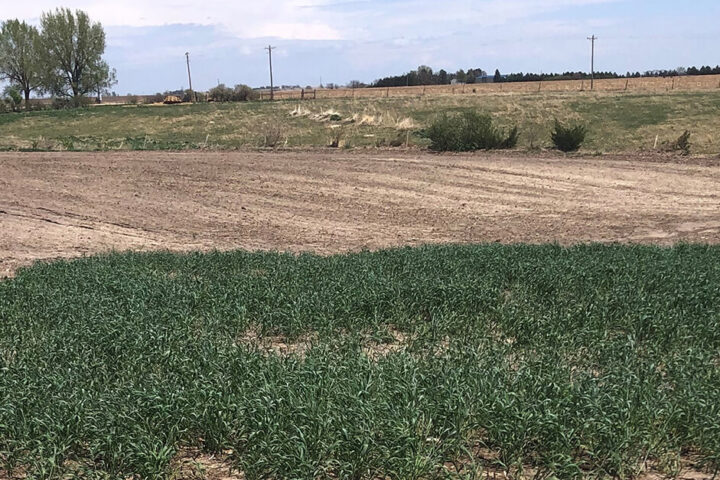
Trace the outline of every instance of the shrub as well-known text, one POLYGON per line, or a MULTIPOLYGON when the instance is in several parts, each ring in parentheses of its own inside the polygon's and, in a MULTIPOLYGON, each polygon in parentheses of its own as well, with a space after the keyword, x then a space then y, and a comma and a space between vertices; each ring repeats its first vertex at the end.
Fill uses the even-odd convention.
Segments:
POLYGON ((219 84, 219 85, 209 90, 208 95, 210 101, 217 102, 228 102, 232 100, 233 90, 227 87, 223 84, 219 84))
POLYGON ((146 102, 150 104, 155 103, 162 103, 164 100, 164 95, 160 93, 157 93, 153 95, 146 98, 146 102))
POLYGON ((430 148, 436 151, 471 151, 485 149, 504 149, 516 146, 519 135, 517 127, 513 128, 508 134, 494 126, 490 116, 469 111, 458 115, 444 115, 437 119, 424 134, 432 141, 430 148))
POLYGON ((52 109, 61 110, 73 108, 73 104, 71 100, 67 98, 57 97, 53 97, 51 105, 52 109))
POLYGON ((668 151, 680 152, 684 155, 689 155, 690 153, 691 145, 689 140, 692 133, 686 130, 678 139, 665 145, 665 150, 668 151))
POLYGON ((232 93, 231 97, 232 101, 241 102, 246 101, 257 100, 259 97, 259 93, 247 85, 241 84, 235 86, 232 93))
POLYGON ((230 88, 220 83, 219 85, 211 89, 208 93, 208 100, 215 102, 239 102, 259 99, 259 94, 249 86, 240 84, 235 86, 234 88, 230 88))
POLYGON ((401 133, 399 133, 396 138, 390 141, 389 144, 390 147, 396 147, 394 148, 400 147, 406 144, 407 138, 407 136, 401 133))
POLYGON ((47 110, 51 106, 43 103, 43 102, 36 100, 31 100, 30 104, 29 105, 29 110, 32 111, 40 111, 47 110))
POLYGON ((542 134, 539 127, 535 124, 530 124, 524 131, 524 135, 528 142, 528 146, 530 150, 537 150, 541 147, 538 142, 542 134))
POLYGON ((505 138, 501 143, 500 148, 503 149, 511 149, 516 147, 519 139, 519 131, 517 126, 514 126, 505 138))
POLYGON ((578 150, 584 141, 587 133, 587 129, 584 125, 566 126, 562 124, 556 119, 554 131, 551 134, 551 139, 556 148, 564 152, 573 152, 578 150))
POLYGON ((270 148, 275 148, 283 144, 288 140, 283 130, 278 124, 267 125, 262 139, 261 147, 270 148))
POLYGON ((338 148, 340 145, 345 132, 343 128, 332 128, 331 131, 331 135, 328 147, 334 148, 338 148))
POLYGON ((23 100, 19 90, 12 86, 7 86, 3 91, 3 100, 9 110, 16 112, 20 111, 23 100))
POLYGON ((189 89, 185 89, 181 98, 184 103, 189 103, 194 102, 196 101, 196 97, 195 92, 189 89))
POLYGON ((83 96, 78 97, 52 97, 51 109, 60 110, 78 108, 83 108, 87 107, 91 104, 94 103, 95 99, 83 96))

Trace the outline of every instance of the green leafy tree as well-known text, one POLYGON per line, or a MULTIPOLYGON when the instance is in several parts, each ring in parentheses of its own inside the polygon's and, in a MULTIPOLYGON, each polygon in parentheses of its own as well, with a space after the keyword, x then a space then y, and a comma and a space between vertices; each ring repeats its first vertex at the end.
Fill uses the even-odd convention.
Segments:
POLYGON ((233 90, 224 84, 220 84, 215 87, 209 90, 208 95, 210 101, 217 102, 228 102, 232 100, 233 90))
POLYGON ((449 79, 448 74, 444 69, 441 69, 438 73, 438 84, 443 85, 447 84, 449 83, 449 79))
POLYGON ((433 75, 433 71, 431 67, 425 65, 421 65, 417 70, 418 82, 422 85, 428 85, 432 83, 433 75))
POLYGON ((35 27, 16 20, 9 20, 2 23, 0 30, 0 78, 9 82, 24 94, 26 110, 29 106, 30 92, 40 89, 41 83, 40 60, 39 62, 38 48, 39 32, 35 27))
POLYGON ((105 33, 100 23, 92 22, 85 12, 78 10, 74 13, 69 9, 61 8, 53 12, 43 14, 41 20, 42 33, 40 37, 41 51, 41 59, 46 68, 43 80, 46 88, 56 96, 71 98, 74 105, 81 105, 85 96, 90 93, 99 93, 105 91, 117 82, 115 73, 102 58, 106 46, 105 33))

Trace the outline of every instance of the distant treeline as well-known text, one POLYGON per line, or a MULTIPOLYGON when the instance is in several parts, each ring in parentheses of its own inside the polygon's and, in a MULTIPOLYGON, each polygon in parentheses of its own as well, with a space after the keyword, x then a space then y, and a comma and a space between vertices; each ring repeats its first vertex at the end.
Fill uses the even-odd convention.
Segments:
MULTIPOLYGON (((484 70, 480 68, 471 68, 466 71, 461 69, 454 73, 450 73, 442 69, 436 72, 431 67, 421 66, 415 70, 399 76, 392 76, 379 79, 368 85, 355 81, 350 82, 349 86, 354 88, 369 87, 390 87, 432 85, 446 85, 454 82, 471 84, 476 83, 501 83, 590 79, 591 75, 586 72, 542 73, 512 73, 503 75, 499 70, 495 70, 494 75, 490 75, 484 70)), ((614 72, 595 72, 594 78, 601 79, 656 77, 668 77, 686 75, 709 75, 720 74, 720 66, 712 67, 708 66, 694 67, 686 68, 682 67, 672 70, 658 70, 621 74, 614 72)))

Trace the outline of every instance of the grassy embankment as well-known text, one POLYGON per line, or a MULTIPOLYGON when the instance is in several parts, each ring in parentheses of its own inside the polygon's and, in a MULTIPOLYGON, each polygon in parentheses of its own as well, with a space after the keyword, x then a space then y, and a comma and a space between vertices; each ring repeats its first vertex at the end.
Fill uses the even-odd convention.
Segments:
POLYGON ((326 147, 338 138, 340 147, 369 147, 407 144, 423 147, 429 142, 418 134, 437 114, 470 108, 492 114, 502 127, 517 123, 521 132, 519 148, 550 147, 549 135, 554 119, 587 124, 590 132, 583 150, 588 153, 605 152, 631 152, 653 149, 656 139, 659 145, 674 140, 687 129, 691 132, 692 153, 717 154, 720 150, 720 92, 616 93, 559 93, 462 95, 360 99, 328 99, 305 101, 256 102, 241 104, 204 104, 177 106, 102 106, 70 111, 53 111, 0 115, 0 149, 61 150, 228 149, 270 146, 291 147, 326 147), (291 115, 300 106, 300 115, 291 115))

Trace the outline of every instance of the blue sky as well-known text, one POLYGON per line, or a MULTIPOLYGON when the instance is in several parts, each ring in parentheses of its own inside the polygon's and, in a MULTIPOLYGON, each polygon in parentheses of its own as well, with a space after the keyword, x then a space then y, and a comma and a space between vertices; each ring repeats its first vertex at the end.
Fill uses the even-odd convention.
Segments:
MULTIPOLYGON (((118 71, 117 93, 149 93, 187 87, 184 52, 190 51, 194 88, 207 90, 219 81, 230 85, 244 83, 256 86, 268 84, 267 54, 262 47, 274 44, 275 84, 317 85, 321 81, 344 84, 354 79, 369 82, 381 76, 403 73, 424 64, 450 71, 478 67, 492 72, 497 68, 504 73, 521 71, 546 72, 589 69, 589 35, 597 34, 596 69, 622 72, 705 64, 720 65, 720 3, 716 0, 512 0, 277 0, 268 2, 212 0, 193 2, 186 0, 81 0, 65 2, 62 6, 83 9, 107 28, 107 61, 118 71)), ((3 6, 2 16, 37 22, 41 13, 60 5, 51 0, 32 0, 3 6)))

